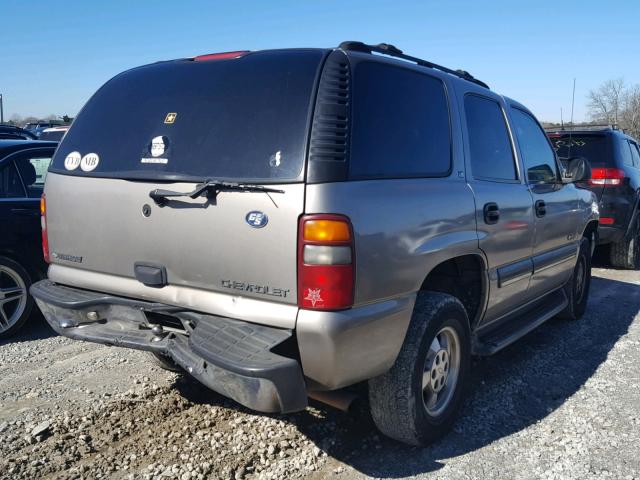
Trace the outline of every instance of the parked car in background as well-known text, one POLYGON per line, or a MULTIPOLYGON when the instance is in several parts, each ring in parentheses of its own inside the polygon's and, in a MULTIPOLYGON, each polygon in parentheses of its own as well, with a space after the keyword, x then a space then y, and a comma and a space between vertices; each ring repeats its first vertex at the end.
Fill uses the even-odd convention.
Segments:
POLYGON ((32 131, 38 129, 50 128, 55 126, 59 126, 63 124, 63 121, 59 120, 44 120, 36 122, 29 122, 24 125, 24 129, 32 131))
POLYGON ((64 136, 67 132, 71 126, 66 125, 64 126, 58 126, 44 129, 39 133, 37 138, 41 140, 54 141, 61 141, 64 136))
POLYGON ((29 317, 34 302, 27 292, 33 281, 39 280, 45 276, 46 268, 41 247, 40 200, 48 167, 56 147, 58 143, 27 140, 0 140, 0 224, 2 228, 0 235, 0 338, 4 338, 16 333, 29 317))
POLYGON ((152 64, 126 71, 105 84, 85 105, 55 154, 43 197, 43 246, 51 261, 47 278, 30 289, 50 325, 60 334, 76 339, 151 351, 169 368, 180 366, 205 385, 255 410, 286 413, 306 408, 309 395, 331 397, 331 392, 367 380, 372 416, 378 428, 388 436, 410 444, 425 444, 444 434, 454 422, 470 372, 470 356, 494 354, 557 314, 576 320, 583 315, 589 295, 591 248, 598 226, 595 194, 573 184, 590 176, 588 162, 576 158, 561 170, 552 146, 532 113, 521 104, 491 91, 487 85, 468 74, 408 56, 393 46, 346 42, 333 49, 291 49, 214 54, 152 64), (116 138, 104 127, 135 116, 135 128, 123 129, 116 138))
POLYGON ((0 139, 30 139, 32 140, 37 139, 37 136, 32 132, 16 126, 8 125, 0 125, 0 139))
POLYGON ((564 158, 580 156, 585 158, 592 164, 592 178, 581 185, 597 194, 600 214, 599 243, 608 247, 610 263, 615 267, 630 269, 640 269, 640 150, 638 141, 620 130, 610 127, 579 128, 568 130, 547 129, 548 135, 560 158, 564 158))

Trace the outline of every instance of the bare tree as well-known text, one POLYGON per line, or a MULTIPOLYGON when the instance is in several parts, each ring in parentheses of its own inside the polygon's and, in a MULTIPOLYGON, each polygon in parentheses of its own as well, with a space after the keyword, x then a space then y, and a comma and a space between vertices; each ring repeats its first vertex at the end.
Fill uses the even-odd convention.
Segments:
POLYGON ((600 123, 615 124, 636 138, 640 138, 640 85, 626 85, 622 78, 606 81, 595 90, 591 90, 587 96, 589 113, 592 121, 600 123))
POLYGON ((623 103, 621 115, 621 124, 624 129, 628 131, 629 134, 638 139, 640 139, 640 85, 635 85, 626 90, 623 97, 623 103))
POLYGON ((592 120, 613 124, 619 123, 624 94, 626 86, 623 78, 619 78, 606 81, 597 90, 592 90, 588 93, 587 97, 589 101, 587 106, 592 120))

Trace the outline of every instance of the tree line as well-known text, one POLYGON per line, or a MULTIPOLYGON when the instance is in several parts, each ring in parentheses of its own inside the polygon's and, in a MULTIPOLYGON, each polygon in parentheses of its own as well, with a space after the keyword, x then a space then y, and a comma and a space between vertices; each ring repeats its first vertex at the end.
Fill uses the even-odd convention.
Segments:
POLYGON ((640 140, 640 84, 629 85, 621 78, 607 80, 597 88, 590 91, 587 96, 588 102, 587 106, 589 115, 593 122, 615 125, 622 129, 635 138, 640 140))
POLYGON ((24 117, 18 114, 14 114, 5 124, 17 126, 22 126, 28 123, 35 123, 39 121, 50 121, 52 120, 65 122, 63 123, 68 124, 72 123, 73 118, 67 115, 59 116, 52 114, 45 117, 41 117, 29 116, 24 117))

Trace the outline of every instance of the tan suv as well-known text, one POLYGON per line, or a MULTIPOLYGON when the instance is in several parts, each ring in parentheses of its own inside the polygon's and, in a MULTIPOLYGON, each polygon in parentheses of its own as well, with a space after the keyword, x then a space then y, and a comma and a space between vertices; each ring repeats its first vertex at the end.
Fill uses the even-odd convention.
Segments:
POLYGON ((151 351, 167 365, 179 365, 205 385, 255 410, 286 413, 306 408, 308 392, 334 392, 368 380, 371 409, 376 424, 386 435, 411 444, 427 443, 448 430, 460 405, 472 354, 492 354, 560 312, 575 319, 583 314, 589 289, 591 244, 598 225, 595 195, 572 184, 590 174, 587 163, 577 158, 562 172, 550 143, 532 114, 521 104, 496 94, 473 76, 406 55, 392 46, 346 42, 333 49, 298 49, 223 53, 156 63, 126 71, 105 84, 87 103, 59 147, 50 170, 43 199, 43 244, 50 263, 47 280, 33 286, 32 292, 49 323, 58 333, 72 338, 151 351))

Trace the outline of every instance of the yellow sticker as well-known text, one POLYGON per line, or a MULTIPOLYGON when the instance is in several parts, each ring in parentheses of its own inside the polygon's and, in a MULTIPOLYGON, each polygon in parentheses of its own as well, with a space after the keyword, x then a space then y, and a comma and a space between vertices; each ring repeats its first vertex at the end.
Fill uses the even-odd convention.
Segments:
POLYGON ((167 113, 167 114, 164 121, 165 124, 172 124, 174 123, 177 116, 177 113, 173 112, 169 112, 171 113, 167 113))

